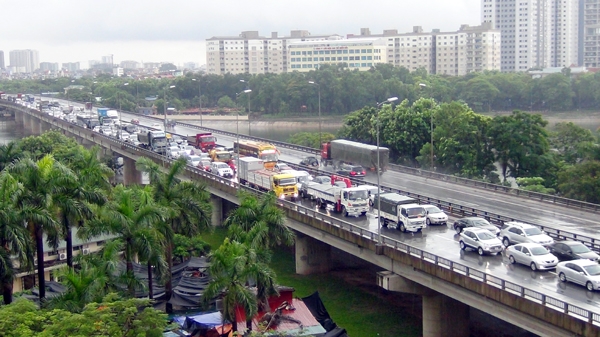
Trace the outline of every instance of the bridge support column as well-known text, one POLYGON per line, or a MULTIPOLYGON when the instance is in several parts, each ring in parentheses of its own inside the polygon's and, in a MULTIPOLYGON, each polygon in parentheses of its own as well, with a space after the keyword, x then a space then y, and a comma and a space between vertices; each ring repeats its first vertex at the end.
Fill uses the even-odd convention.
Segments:
POLYGON ((296 239, 295 248, 296 273, 302 275, 328 272, 331 268, 331 246, 305 235, 299 234, 296 239))
POLYGON ((141 184, 141 172, 137 170, 135 165, 136 161, 130 158, 123 157, 124 162, 123 171, 123 184, 126 185, 137 184, 141 184))
POLYGON ((23 117, 22 116, 23 125, 24 129, 28 131, 31 131, 31 116, 25 113, 21 113, 23 117))
POLYGON ((23 123, 24 113, 21 112, 15 109, 14 111, 15 121, 17 125, 23 125, 23 123))
POLYGON ((221 226, 223 221, 224 216, 223 211, 223 199, 217 196, 213 195, 211 195, 212 212, 212 216, 211 220, 212 226, 221 226))
POLYGON ((422 336, 427 337, 442 337, 444 336, 451 337, 470 336, 469 327, 470 307, 467 305, 454 299, 439 293, 432 295, 425 295, 422 297, 423 323, 423 332, 422 336))
POLYGON ((43 133, 52 129, 52 125, 46 122, 44 122, 40 121, 41 128, 40 129, 41 133, 43 133))
POLYGON ((35 135, 41 135, 42 131, 42 121, 36 118, 31 117, 30 120, 31 128, 31 132, 35 135))

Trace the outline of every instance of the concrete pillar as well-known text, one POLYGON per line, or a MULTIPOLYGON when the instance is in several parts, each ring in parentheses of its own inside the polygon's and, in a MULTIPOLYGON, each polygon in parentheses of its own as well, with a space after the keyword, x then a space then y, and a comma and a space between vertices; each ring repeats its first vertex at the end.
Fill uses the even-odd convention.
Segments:
POLYGON ((454 299, 439 293, 432 295, 425 295, 422 297, 423 323, 423 337, 456 337, 469 336, 469 321, 470 307, 467 305, 454 299))
POLYGON ((21 112, 15 109, 16 110, 13 110, 15 118, 15 121, 17 125, 23 125, 23 118, 24 114, 21 112))
POLYGON ((295 248, 296 274, 307 275, 317 273, 323 273, 328 272, 331 268, 331 246, 305 235, 299 234, 296 239, 295 248))
POLYGON ((124 161, 123 174, 123 184, 126 185, 137 184, 141 184, 141 172, 136 169, 135 165, 136 161, 130 158, 123 157, 124 161))
POLYGON ((212 226, 221 226, 223 222, 224 215, 223 210, 223 199, 217 196, 213 195, 211 195, 212 212, 212 216, 211 220, 212 226))
POLYGON ((36 118, 32 117, 30 118, 31 130, 32 134, 37 135, 41 135, 42 131, 42 121, 36 118))
POLYGON ((25 113, 22 113, 23 117, 22 117, 23 122, 23 126, 25 130, 31 131, 31 116, 25 113))
POLYGON ((52 129, 52 125, 46 122, 40 122, 41 124, 41 133, 43 133, 52 129))

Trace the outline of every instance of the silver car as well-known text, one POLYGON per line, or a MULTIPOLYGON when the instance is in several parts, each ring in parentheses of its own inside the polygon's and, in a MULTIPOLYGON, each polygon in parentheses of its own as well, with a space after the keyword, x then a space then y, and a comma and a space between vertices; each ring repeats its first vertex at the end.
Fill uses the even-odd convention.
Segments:
POLYGON ((564 282, 568 281, 585 286, 589 291, 598 290, 600 289, 600 266, 597 262, 584 259, 576 260, 561 262, 557 264, 556 269, 560 281, 564 282))
POLYGON ((508 257, 511 264, 520 263, 529 266, 534 271, 551 269, 555 268, 559 261, 557 257, 552 254, 542 245, 535 243, 524 243, 515 245, 506 248, 506 254, 508 257))
POLYGON ((459 242, 461 250, 466 250, 467 248, 471 248, 477 251, 479 255, 483 255, 486 253, 495 255, 502 251, 502 244, 500 240, 486 229, 480 228, 465 228, 460 234, 460 242, 459 242))
POLYGON ((441 210, 436 206, 434 205, 422 205, 425 209, 427 213, 426 216, 426 222, 428 226, 432 225, 433 224, 442 225, 446 225, 446 224, 448 220, 448 216, 441 210))
POLYGON ((554 240, 549 236, 547 235, 537 227, 532 225, 516 222, 505 222, 498 236, 502 239, 503 244, 507 247, 513 244, 529 242, 537 243, 546 246, 553 244, 554 240))

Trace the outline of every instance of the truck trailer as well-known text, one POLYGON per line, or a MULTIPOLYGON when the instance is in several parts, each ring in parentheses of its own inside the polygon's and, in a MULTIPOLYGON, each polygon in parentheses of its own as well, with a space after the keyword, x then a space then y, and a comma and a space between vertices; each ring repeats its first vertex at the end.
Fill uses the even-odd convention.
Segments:
POLYGON ((322 144, 321 151, 321 161, 324 166, 330 165, 335 168, 339 167, 341 163, 360 165, 376 172, 378 166, 377 159, 379 152, 379 172, 385 172, 389 161, 389 149, 385 147, 379 147, 372 145, 340 139, 322 144))
POLYGON ((383 219, 382 226, 387 227, 389 223, 394 223, 397 229, 406 232, 406 231, 417 232, 426 228, 426 211, 423 206, 419 205, 416 199, 395 193, 382 193, 382 194, 374 196, 373 205, 373 210, 376 215, 379 209, 380 215, 383 219))
POLYGON ((319 184, 309 184, 307 187, 307 194, 312 198, 310 199, 316 200, 318 208, 332 208, 334 212, 343 213, 346 217, 351 215, 356 216, 365 215, 369 209, 369 197, 368 192, 366 189, 355 187, 340 187, 335 185, 319 184))
POLYGON ((296 177, 290 174, 283 174, 267 170, 264 169, 264 161, 260 159, 252 157, 243 157, 239 159, 239 168, 238 177, 240 183, 264 191, 273 191, 278 199, 288 199, 295 201, 298 197, 298 190, 296 184, 296 177))
POLYGON ((188 143, 201 150, 201 151, 206 153, 215 148, 217 139, 212 133, 200 133, 193 136, 187 136, 188 143))

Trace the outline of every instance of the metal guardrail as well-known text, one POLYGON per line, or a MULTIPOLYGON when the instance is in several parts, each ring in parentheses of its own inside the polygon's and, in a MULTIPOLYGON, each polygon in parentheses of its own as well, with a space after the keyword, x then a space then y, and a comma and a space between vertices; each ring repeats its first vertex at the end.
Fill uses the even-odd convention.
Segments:
MULTIPOLYGON (((306 215, 360 236, 373 242, 378 243, 425 261, 468 277, 484 284, 489 285, 563 313, 594 325, 600 326, 600 311, 591 311, 564 301, 476 269, 450 260, 385 236, 381 236, 382 241, 378 242, 378 234, 366 229, 316 211, 310 208, 286 201, 280 201, 280 206, 291 212, 295 212, 306 215)), ((72 132, 76 129, 79 135, 85 134, 93 138, 99 137, 123 149, 131 150, 135 153, 161 161, 170 163, 172 161, 156 153, 110 137, 102 135, 57 118, 48 118, 37 111, 26 108, 22 108, 18 105, 14 107, 28 114, 35 114, 39 119, 72 132)), ((263 193, 238 183, 199 169, 187 166, 185 171, 197 178, 206 179, 217 182, 222 185, 246 190, 255 194, 263 193)), ((453 204, 427 198, 427 202, 436 201, 442 205, 448 207, 453 204)), ((493 218, 503 222, 503 217, 498 216, 493 218)), ((471 212, 475 209, 464 208, 465 211, 471 212)), ((578 240, 583 237, 574 235, 578 240)))

